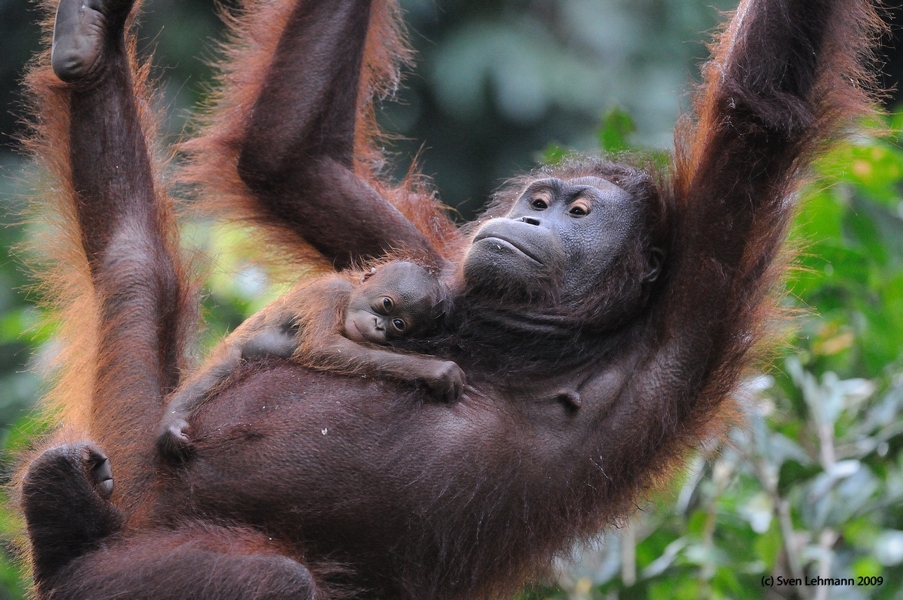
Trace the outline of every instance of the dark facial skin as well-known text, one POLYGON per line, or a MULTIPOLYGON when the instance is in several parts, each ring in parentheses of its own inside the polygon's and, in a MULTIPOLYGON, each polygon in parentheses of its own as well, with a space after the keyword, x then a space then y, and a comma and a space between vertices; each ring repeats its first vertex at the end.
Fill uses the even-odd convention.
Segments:
POLYGON ((509 290, 532 299, 548 290, 551 282, 559 295, 556 300, 564 302, 581 297, 593 289, 597 282, 625 252, 631 231, 635 231, 639 213, 630 195, 624 190, 610 182, 594 176, 564 181, 556 178, 538 179, 526 188, 506 217, 489 220, 478 230, 464 262, 464 277, 469 286, 504 278, 509 290))
POLYGON ((389 263, 365 276, 361 285, 352 293, 344 322, 345 336, 353 341, 385 345, 393 340, 417 335, 427 329, 434 320, 434 306, 438 298, 438 280, 422 267, 410 262, 389 263))

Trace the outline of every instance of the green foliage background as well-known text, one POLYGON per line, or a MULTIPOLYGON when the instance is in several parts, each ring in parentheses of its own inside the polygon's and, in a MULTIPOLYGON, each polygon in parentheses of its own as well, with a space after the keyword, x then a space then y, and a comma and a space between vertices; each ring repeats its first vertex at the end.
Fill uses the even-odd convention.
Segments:
MULTIPOLYGON (((523 600, 610 598, 903 598, 903 388, 903 204, 900 199, 903 165, 899 134, 864 133, 817 163, 814 181, 804 191, 792 237, 802 251, 787 284, 786 307, 795 311, 795 332, 768 372, 746 382, 747 425, 701 451, 669 489, 644 500, 628 523, 609 531, 562 564, 557 587, 524 593, 523 600), (762 577, 827 575, 834 577, 882 577, 881 585, 772 590, 762 586, 762 577)), ((557 160, 567 148, 614 151, 644 147, 661 156, 687 87, 684 80, 705 52, 698 33, 714 26, 716 15, 710 0, 488 0, 484 2, 404 0, 420 59, 397 104, 385 106, 384 124, 401 137, 393 143, 403 173, 414 154, 436 180, 445 200, 468 218, 502 178, 531 167, 537 160, 557 160)), ((29 232, 20 224, 28 171, 21 157, 0 150, 0 395, 0 460, 9 471, 14 456, 44 427, 30 408, 40 393, 41 376, 54 355, 53 326, 45 326, 16 247, 29 232)), ((149 1, 142 31, 146 46, 156 47, 169 117, 168 136, 183 128, 185 110, 199 102, 210 73, 201 60, 203 39, 218 34, 210 0, 149 1)), ((209 346, 277 293, 264 271, 237 250, 240 232, 187 222, 186 235, 192 245, 216 259, 205 290, 205 346, 209 346)), ((34 14, 22 14, 0 0, 0 82, 35 49, 34 14)), ((14 513, 0 511, 0 598, 22 598, 28 585, 13 557, 11 540, 21 531, 14 513)), ((872 123, 872 131, 901 131, 903 116, 872 123)), ((13 132, 12 121, 0 119, 3 135, 13 132)), ((9 106, 10 83, 0 97, 9 106)))

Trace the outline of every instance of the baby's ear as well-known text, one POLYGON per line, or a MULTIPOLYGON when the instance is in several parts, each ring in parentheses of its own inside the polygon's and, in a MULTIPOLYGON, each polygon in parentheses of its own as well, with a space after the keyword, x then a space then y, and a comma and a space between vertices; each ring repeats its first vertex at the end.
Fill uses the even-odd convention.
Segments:
POLYGON ((363 274, 360 280, 360 284, 365 282, 376 273, 377 269, 374 267, 367 272, 363 274))
POLYGON ((434 320, 441 319, 445 314, 448 306, 446 300, 442 299, 437 302, 432 308, 431 313, 431 318, 434 320))

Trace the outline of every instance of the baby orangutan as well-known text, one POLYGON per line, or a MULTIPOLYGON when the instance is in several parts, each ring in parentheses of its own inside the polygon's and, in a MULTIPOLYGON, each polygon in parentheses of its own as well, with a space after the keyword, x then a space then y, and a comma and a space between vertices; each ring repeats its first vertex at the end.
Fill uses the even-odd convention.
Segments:
POLYGON ((463 393, 464 373, 454 362, 421 355, 404 354, 371 346, 387 346, 397 340, 426 335, 436 328, 444 312, 445 297, 443 284, 424 267, 409 261, 395 261, 367 271, 344 273, 299 283, 290 291, 244 322, 217 347, 210 358, 172 394, 166 408, 156 446, 164 458, 185 460, 192 450, 187 419, 242 362, 265 357, 283 357, 316 369, 345 374, 362 374, 422 383, 439 399, 451 402, 463 393))

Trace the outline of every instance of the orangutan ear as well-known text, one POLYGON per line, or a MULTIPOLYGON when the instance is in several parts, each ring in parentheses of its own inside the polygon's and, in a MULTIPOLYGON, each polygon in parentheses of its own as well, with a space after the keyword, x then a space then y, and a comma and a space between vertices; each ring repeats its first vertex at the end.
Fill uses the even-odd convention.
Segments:
POLYGON ((443 299, 438 301, 433 307, 431 311, 431 318, 434 320, 439 320, 443 319, 448 309, 448 305, 447 301, 443 299))
POLYGON ((365 282, 376 273, 377 270, 376 267, 372 267, 369 271, 363 274, 360 280, 360 284, 365 282))
POLYGON ((660 249, 654 246, 650 251, 648 259, 648 267, 646 272, 643 277, 643 281, 651 283, 657 280, 661 272, 666 254, 660 249))

